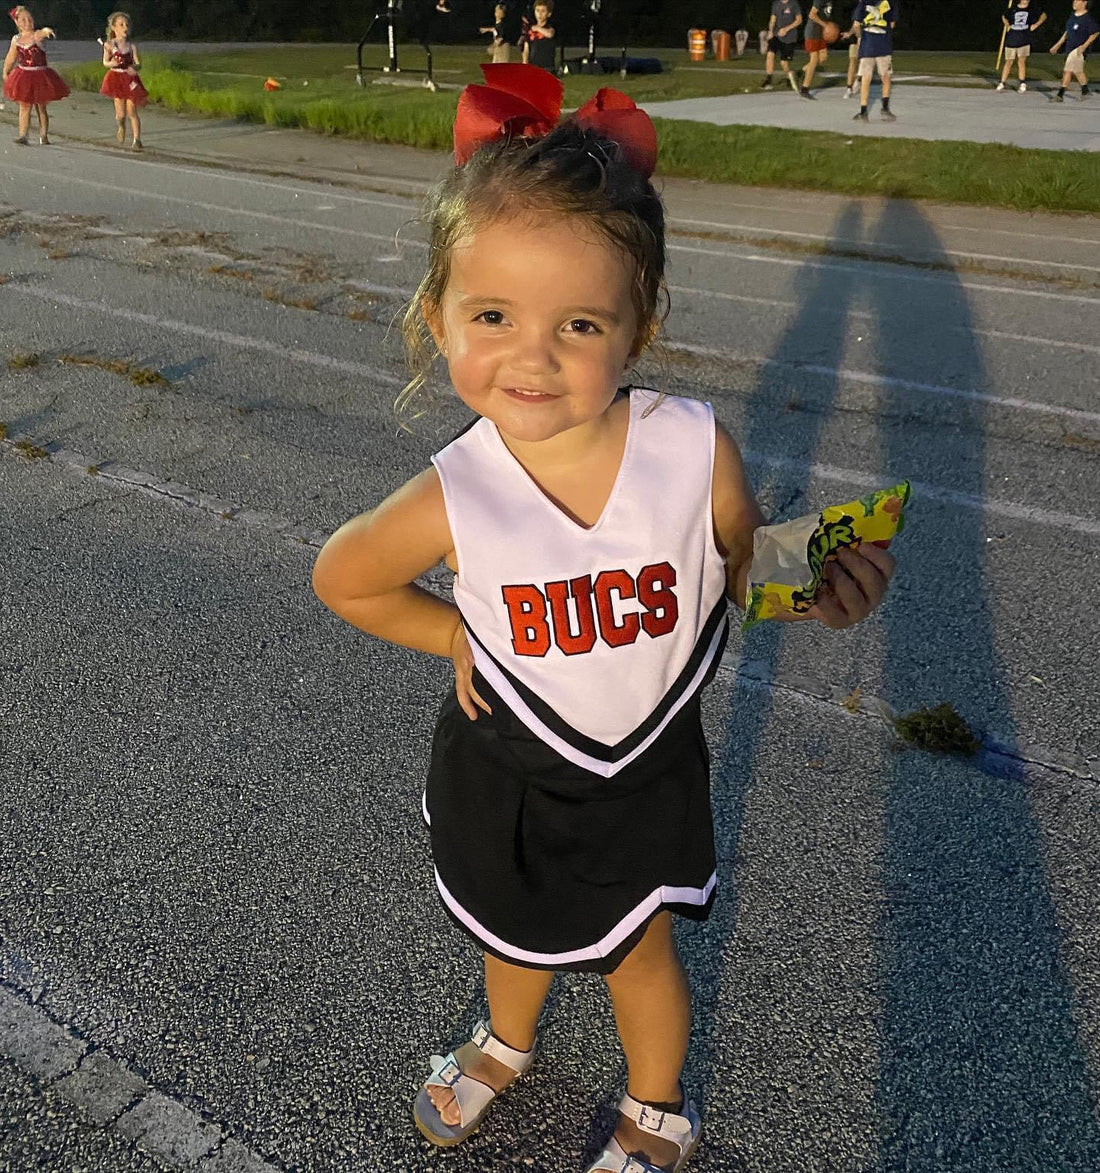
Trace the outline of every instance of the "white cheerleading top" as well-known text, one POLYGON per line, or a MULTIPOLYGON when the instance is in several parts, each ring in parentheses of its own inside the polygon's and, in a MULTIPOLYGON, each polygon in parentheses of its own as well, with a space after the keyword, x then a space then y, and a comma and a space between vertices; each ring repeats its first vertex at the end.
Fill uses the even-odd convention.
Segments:
POLYGON ((634 388, 630 393, 628 434, 617 479, 599 520, 586 530, 547 498, 507 448, 494 424, 482 417, 432 459, 441 480, 458 569, 453 591, 479 672, 528 729, 572 763, 608 778, 645 752, 677 712, 708 681, 727 638, 725 562, 713 539, 711 495, 715 429, 711 405, 634 388))

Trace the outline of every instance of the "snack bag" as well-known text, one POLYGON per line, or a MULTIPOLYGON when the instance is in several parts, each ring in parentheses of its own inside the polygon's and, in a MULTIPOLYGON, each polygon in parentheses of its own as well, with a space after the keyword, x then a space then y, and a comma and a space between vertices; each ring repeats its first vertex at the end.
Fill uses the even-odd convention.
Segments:
POLYGON ((888 489, 877 491, 857 500, 783 523, 759 528, 754 533, 753 557, 749 572, 745 616, 740 630, 746 631, 757 623, 788 612, 803 613, 812 606, 827 563, 837 550, 844 547, 858 547, 864 540, 885 547, 904 526, 903 510, 910 497, 910 484, 906 481, 888 489))

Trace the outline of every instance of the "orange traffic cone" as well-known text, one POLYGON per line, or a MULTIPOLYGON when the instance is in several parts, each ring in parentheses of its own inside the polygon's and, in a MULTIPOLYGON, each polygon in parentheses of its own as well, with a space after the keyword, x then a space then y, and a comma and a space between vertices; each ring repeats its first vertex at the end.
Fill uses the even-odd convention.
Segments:
POLYGON ((272 77, 268 77, 262 86, 265 91, 272 91, 281 89, 280 83, 272 77))

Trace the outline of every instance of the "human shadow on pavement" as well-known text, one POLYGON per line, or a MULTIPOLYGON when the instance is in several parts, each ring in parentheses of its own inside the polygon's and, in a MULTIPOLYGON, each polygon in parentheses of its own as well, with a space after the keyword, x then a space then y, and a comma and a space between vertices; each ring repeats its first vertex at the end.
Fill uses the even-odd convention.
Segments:
MULTIPOLYGON (((738 674, 721 727, 727 731, 723 745, 715 749, 712 788, 719 891, 710 920, 685 942, 685 959, 694 992, 693 1033, 685 1079, 690 1092, 703 1098, 703 1114, 740 1118, 734 1133, 770 1167, 771 1155, 786 1149, 785 1129, 794 1133, 806 1122, 767 1094, 782 1060, 773 1061, 788 1004, 782 1009, 762 991, 730 990, 731 980, 765 986, 778 967, 751 955, 755 944, 738 931, 743 896, 734 877, 742 847, 742 825, 747 800, 761 772, 775 728, 772 689, 748 678, 766 680, 776 672, 784 642, 800 635, 784 625, 768 623, 741 636, 734 630, 729 646, 740 651, 738 674), (759 1009, 765 1017, 740 1040, 738 1015, 759 1009), (732 1039, 718 1047, 722 1035, 732 1039)), ((846 321, 859 289, 858 271, 851 266, 810 263, 798 271, 799 310, 775 347, 773 357, 781 362, 812 364, 813 374, 800 372, 796 366, 761 365, 742 426, 731 428, 744 456, 751 483, 768 519, 785 520, 808 511, 806 491, 822 430, 833 409, 839 390, 836 369, 843 366, 846 321), (771 456, 796 463, 779 468, 757 458, 771 456)), ((864 236, 863 208, 855 201, 843 207, 829 234, 839 249, 864 236)), ((792 943, 789 937, 762 945, 785 953, 792 943)), ((741 612, 731 607, 731 623, 737 625, 741 612)), ((722 1144, 713 1127, 709 1133, 711 1144, 722 1144)))
MULTIPOLYGON (((1045 865, 1042 839, 1022 769, 992 777, 976 768, 913 751, 895 754, 886 786, 886 817, 882 861, 885 909, 881 930, 881 1062, 877 1092, 881 1171, 1042 1173, 1100 1169, 1100 1135, 1087 1065, 1077 1034, 1069 976, 1059 956, 1060 936, 1045 865)), ((887 696, 895 704, 955 702, 974 723, 1013 737, 1014 726, 1003 664, 994 639, 993 588, 986 574, 986 527, 981 511, 956 506, 937 519, 916 500, 904 558, 923 546, 928 556, 908 559, 905 574, 944 576, 944 582, 916 584, 904 609, 894 607, 886 614, 884 668, 887 696)), ((935 283, 877 282, 867 307, 875 313, 878 370, 899 375, 916 356, 952 348, 953 375, 971 390, 990 391, 965 291, 933 227, 916 205, 898 200, 887 204, 875 230, 880 241, 908 239, 947 270, 935 283)), ((984 497, 987 471, 985 404, 957 398, 945 406, 910 403, 913 392, 884 383, 880 396, 883 467, 932 478, 913 465, 912 429, 905 417, 915 406, 919 430, 935 434, 936 476, 960 493, 984 497)))

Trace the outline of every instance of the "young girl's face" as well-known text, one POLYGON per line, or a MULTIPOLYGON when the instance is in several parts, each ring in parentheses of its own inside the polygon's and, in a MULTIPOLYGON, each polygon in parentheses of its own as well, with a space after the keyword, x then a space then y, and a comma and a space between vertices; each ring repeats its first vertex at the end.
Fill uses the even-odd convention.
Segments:
POLYGON ((540 24, 546 24, 550 16, 550 11, 548 7, 544 5, 535 5, 534 12, 536 22, 540 24))
POLYGON ((34 19, 28 11, 24 9, 17 12, 14 21, 17 28, 21 34, 29 33, 34 30, 35 26, 34 19))
POLYGON ((446 358, 455 392, 473 411, 493 421, 504 436, 521 443, 536 443, 599 423, 613 401, 625 371, 632 365, 639 325, 632 300, 633 267, 626 255, 591 231, 558 217, 492 222, 457 240, 451 252, 449 281, 440 306, 427 316, 437 343, 446 358))
POLYGON ((117 39, 127 39, 130 31, 129 23, 125 17, 118 17, 112 25, 112 35, 117 39))

